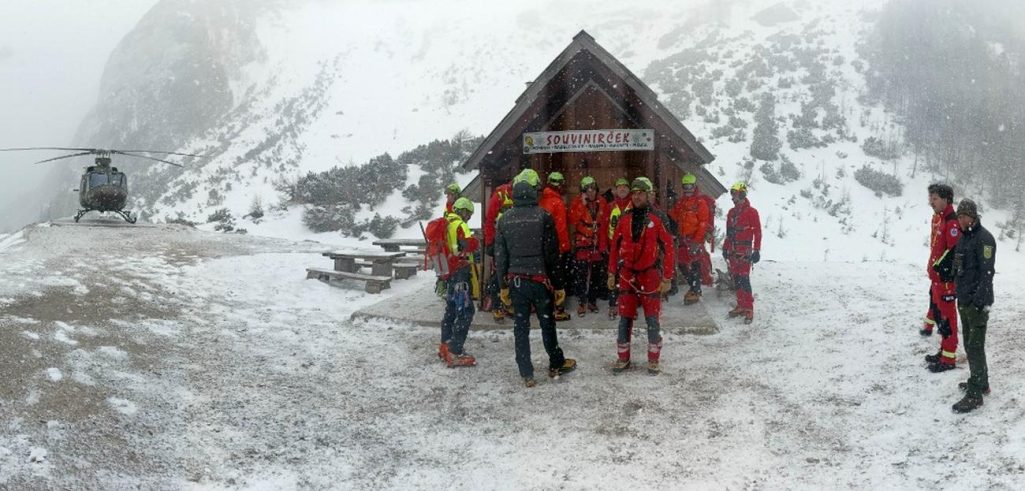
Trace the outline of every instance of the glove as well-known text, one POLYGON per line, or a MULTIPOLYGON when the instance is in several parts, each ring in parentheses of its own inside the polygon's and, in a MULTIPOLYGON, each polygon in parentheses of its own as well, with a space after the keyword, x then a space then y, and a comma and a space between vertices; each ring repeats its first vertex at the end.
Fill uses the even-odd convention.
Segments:
POLYGON ((660 286, 659 291, 662 296, 666 295, 671 288, 671 280, 667 279, 663 279, 661 282, 660 286))
POLYGON ((942 319, 937 322, 937 326, 939 334, 944 338, 949 337, 952 333, 951 327, 949 321, 942 319))
POLYGON ((610 273, 611 274, 608 274, 607 282, 607 286, 610 291, 614 291, 615 289, 616 282, 616 278, 614 274, 610 273))
POLYGON ((564 304, 566 297, 566 293, 564 289, 554 291, 555 303, 556 306, 561 306, 564 304))
POLYGON ((758 250, 754 250, 756 251, 752 251, 750 258, 752 264, 757 263, 758 263, 760 259, 760 254, 758 250))
POLYGON ((509 288, 501 288, 499 297, 503 305, 507 307, 511 306, 510 292, 509 288))

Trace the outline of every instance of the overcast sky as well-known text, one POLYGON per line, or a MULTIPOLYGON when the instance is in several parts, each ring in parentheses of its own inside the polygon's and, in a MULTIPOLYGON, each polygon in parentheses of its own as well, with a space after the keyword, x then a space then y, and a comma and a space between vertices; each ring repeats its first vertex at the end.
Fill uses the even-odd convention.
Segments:
MULTIPOLYGON (((82 118, 95 102, 104 65, 113 48, 158 0, 0 0, 0 147, 44 146, 65 146, 69 144, 82 118)), ((16 188, 0 189, 0 231, 4 228, 3 217, 15 204, 12 199, 36 186, 42 175, 41 169, 25 168, 24 163, 33 161, 32 157, 45 158, 49 155, 0 153, 1 183, 18 183, 16 188)), ((68 183, 68 188, 74 187, 76 183, 68 183)))

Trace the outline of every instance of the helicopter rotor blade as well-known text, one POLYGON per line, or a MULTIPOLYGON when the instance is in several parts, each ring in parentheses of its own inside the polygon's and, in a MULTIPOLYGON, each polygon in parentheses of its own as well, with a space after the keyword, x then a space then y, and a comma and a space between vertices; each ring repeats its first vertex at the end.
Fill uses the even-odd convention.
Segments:
POLYGON ((81 156, 90 155, 95 152, 84 152, 68 155, 61 156, 40 161, 33 163, 36 164, 40 164, 53 161, 81 156))
POLYGON ((139 158, 147 159, 171 165, 180 168, 184 168, 184 166, 180 164, 157 158, 148 156, 135 154, 124 151, 118 151, 114 150, 110 153, 116 154, 139 158))
POLYGON ((0 148, 0 151, 6 152, 9 151, 25 151, 44 150, 67 151, 75 151, 93 153, 99 153, 103 151, 101 149, 89 148, 61 147, 20 147, 18 148, 0 148))
POLYGON ((146 150, 116 150, 116 152, 127 153, 148 153, 155 154, 174 155, 178 156, 201 157, 206 157, 203 155, 193 154, 173 152, 160 151, 146 150))

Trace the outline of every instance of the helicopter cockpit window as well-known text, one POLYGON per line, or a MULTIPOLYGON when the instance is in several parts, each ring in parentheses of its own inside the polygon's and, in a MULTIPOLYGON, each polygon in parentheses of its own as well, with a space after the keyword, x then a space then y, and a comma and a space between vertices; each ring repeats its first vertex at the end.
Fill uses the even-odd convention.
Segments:
POLYGON ((119 187, 122 183, 122 174, 112 174, 111 176, 110 174, 110 179, 109 183, 113 185, 118 185, 119 187))
POLYGON ((108 175, 101 173, 94 173, 89 175, 89 184, 90 188, 104 185, 108 184, 108 175))

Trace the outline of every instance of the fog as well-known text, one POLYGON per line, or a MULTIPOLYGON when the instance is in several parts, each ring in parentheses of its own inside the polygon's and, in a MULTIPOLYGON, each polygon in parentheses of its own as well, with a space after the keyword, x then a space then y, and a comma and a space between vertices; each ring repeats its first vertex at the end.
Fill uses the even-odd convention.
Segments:
MULTIPOLYGON (((68 0, 4 0, 0 5, 0 147, 45 146, 66 146, 71 144, 77 127, 96 100, 101 75, 107 58, 114 47, 157 0, 94 0, 87 2, 68 0)), ((38 195, 49 189, 40 189, 45 173, 58 169, 72 169, 85 162, 77 160, 34 166, 28 164, 57 154, 36 152, 0 153, 3 186, 0 191, 0 231, 9 231, 36 220, 46 205, 38 203, 38 195)), ((75 187, 76 182, 68 182, 59 189, 65 192, 75 187)))

